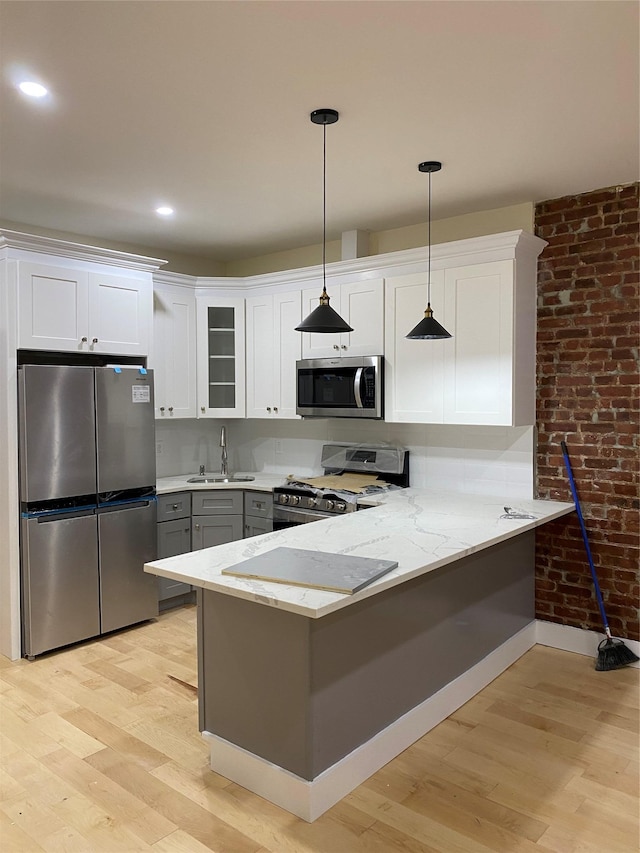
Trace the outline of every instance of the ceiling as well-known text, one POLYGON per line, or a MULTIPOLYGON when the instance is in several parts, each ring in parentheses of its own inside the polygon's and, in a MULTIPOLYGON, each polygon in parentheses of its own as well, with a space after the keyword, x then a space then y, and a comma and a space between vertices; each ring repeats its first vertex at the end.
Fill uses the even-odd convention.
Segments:
POLYGON ((416 170, 421 160, 442 160, 444 169, 433 177, 433 214, 436 219, 572 194, 639 180, 638 2, 627 1, 399 0, 337 0, 113 2, 0 2, 0 8, 1 99, 0 104, 0 215, 3 221, 86 235, 104 242, 121 242, 225 262, 318 243, 322 234, 322 128, 309 122, 310 110, 329 106, 340 111, 340 122, 327 128, 327 240, 354 229, 380 231, 425 221, 427 177, 416 170), (50 87, 51 95, 42 102, 30 102, 15 89, 16 78, 25 73, 50 87), (160 202, 174 206, 174 217, 162 220, 153 213, 160 202))

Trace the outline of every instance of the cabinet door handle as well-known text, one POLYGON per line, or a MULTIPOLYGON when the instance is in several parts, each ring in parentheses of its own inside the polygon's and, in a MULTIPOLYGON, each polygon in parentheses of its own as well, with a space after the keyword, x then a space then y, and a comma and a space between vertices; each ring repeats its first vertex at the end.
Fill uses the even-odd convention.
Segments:
POLYGON ((171 405, 168 409, 169 412, 173 412, 173 408, 171 405))
POLYGON ((178 510, 178 504, 176 503, 172 505, 172 509, 175 511, 178 510))
POLYGON ((274 413, 277 413, 278 411, 278 407, 274 407, 274 413))
POLYGON ((87 343, 88 339, 86 336, 84 336, 81 338, 81 342, 83 343, 87 343))
POLYGON ((98 338, 93 338, 92 341, 93 345, 94 344, 98 343, 98 338))
POLYGON ((161 406, 159 410, 161 411, 159 412, 163 412, 165 411, 165 407, 163 406, 161 406))
POLYGON ((334 350, 339 350, 339 346, 336 344, 333 345, 334 350))
POLYGON ((347 345, 343 345, 345 344, 341 345, 341 349, 345 350, 347 349, 347 345))
POLYGON ((269 406, 267 406, 266 409, 269 412, 271 412, 271 407, 269 406))
POLYGON ((194 526, 195 531, 200 529, 200 524, 196 523, 194 526))
POLYGON ((203 406, 201 406, 201 413, 205 413, 205 407, 203 406))

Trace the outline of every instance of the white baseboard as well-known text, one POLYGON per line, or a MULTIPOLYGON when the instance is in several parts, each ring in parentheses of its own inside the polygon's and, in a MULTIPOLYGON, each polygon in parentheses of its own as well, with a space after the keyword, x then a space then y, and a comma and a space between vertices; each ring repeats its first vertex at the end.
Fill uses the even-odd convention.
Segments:
MULTIPOLYGON (((604 633, 563 625, 542 620, 536 620, 535 640, 537 644, 549 646, 557 649, 585 655, 596 658, 598 643, 605 638, 604 633)), ((624 639, 624 643, 633 653, 640 657, 640 642, 624 639)), ((640 661, 629 666, 640 668, 640 661)))
POLYGON ((474 666, 311 781, 303 779, 209 732, 202 732, 210 744, 210 763, 211 769, 309 822, 317 818, 391 760, 455 711, 498 676, 536 643, 537 623, 533 621, 474 666))

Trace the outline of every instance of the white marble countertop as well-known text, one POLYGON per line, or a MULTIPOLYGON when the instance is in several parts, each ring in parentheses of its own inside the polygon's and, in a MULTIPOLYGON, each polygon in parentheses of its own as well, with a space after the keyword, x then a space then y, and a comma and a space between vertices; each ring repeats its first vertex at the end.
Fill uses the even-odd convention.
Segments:
POLYGON ((335 517, 149 563, 144 566, 148 572, 314 618, 320 617, 541 525, 574 510, 573 504, 550 501, 530 500, 506 501, 493 497, 467 495, 409 488, 386 493, 380 506, 342 516, 335 517), (350 595, 251 579, 243 579, 221 574, 222 570, 278 547, 289 547, 397 561, 398 567, 357 593, 350 595), (512 506, 514 512, 534 516, 530 518, 503 518, 506 504, 512 506))
MULTIPOLYGON (((249 481, 226 483, 189 483, 188 479, 199 476, 195 473, 164 477, 158 479, 156 485, 156 491, 158 495, 183 491, 193 491, 219 489, 227 489, 259 491, 271 491, 277 486, 281 486, 287 478, 281 474, 268 474, 257 472, 234 472, 241 476, 253 476, 254 480, 249 481)), ((205 477, 220 476, 219 472, 205 472, 205 477)))

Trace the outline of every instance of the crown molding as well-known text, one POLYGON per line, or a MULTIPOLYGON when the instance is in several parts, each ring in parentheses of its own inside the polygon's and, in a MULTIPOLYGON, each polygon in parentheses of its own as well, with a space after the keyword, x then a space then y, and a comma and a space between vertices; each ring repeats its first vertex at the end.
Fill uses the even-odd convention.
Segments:
POLYGON ((62 257, 87 262, 107 263, 112 266, 122 267, 132 270, 154 272, 168 261, 149 257, 61 240, 54 238, 1 229, 0 234, 0 248, 15 249, 62 257))
MULTIPOLYGON (((512 259, 527 256, 537 257, 548 243, 523 229, 431 245, 431 269, 446 268, 453 259, 470 264, 512 259)), ((382 274, 393 275, 422 270, 427 264, 426 246, 405 250, 326 264, 326 277, 338 282, 341 277, 378 277, 382 274)), ((234 287, 256 288, 316 282, 322 279, 322 265, 231 279, 220 278, 197 279, 198 288, 205 283, 211 287, 229 286, 234 287)))

